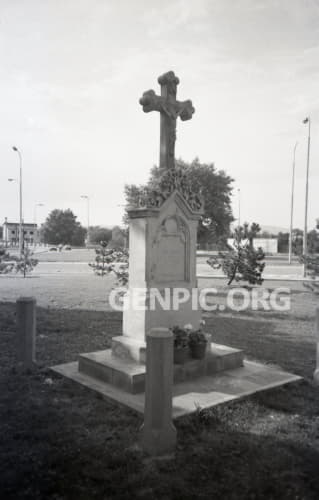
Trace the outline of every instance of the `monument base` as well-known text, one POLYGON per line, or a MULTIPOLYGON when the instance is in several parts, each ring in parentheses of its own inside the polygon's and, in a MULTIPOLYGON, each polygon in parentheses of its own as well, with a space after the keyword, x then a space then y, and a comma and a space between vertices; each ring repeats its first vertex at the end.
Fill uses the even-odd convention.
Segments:
POLYGON ((112 354, 118 358, 132 362, 140 363, 145 364, 146 360, 146 342, 144 341, 123 335, 112 337, 112 354))
MULTIPOLYGON (((301 377, 282 371, 275 367, 245 360, 243 367, 219 372, 212 376, 199 377, 193 380, 182 382, 173 386, 173 419, 195 412, 198 408, 208 408, 254 394, 259 391, 270 389, 289 383, 299 381, 301 377)), ((84 386, 109 400, 134 410, 141 414, 144 413, 145 396, 143 392, 133 394, 80 372, 78 368, 78 361, 51 367, 54 372, 84 386)))
MULTIPOLYGON (((79 357, 79 372, 103 382, 107 383, 132 394, 144 392, 145 388, 145 377, 146 369, 145 364, 137 362, 124 356, 120 358, 117 354, 118 348, 117 340, 115 340, 115 352, 111 349, 91 353, 81 354, 79 357)), ((178 383, 193 379, 207 375, 212 375, 221 371, 235 369, 243 366, 244 351, 217 344, 211 343, 207 350, 205 358, 199 360, 189 357, 184 364, 180 365, 174 364, 174 383, 178 383)), ((130 344, 124 345, 123 354, 126 348, 130 344)))

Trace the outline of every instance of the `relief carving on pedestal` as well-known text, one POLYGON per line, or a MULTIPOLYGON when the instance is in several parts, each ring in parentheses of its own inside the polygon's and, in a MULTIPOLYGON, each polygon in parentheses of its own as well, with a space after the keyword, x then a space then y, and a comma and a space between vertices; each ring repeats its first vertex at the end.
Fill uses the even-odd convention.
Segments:
POLYGON ((180 282, 189 281, 190 268, 189 255, 190 236, 187 223, 177 214, 166 217, 160 224, 153 242, 153 260, 151 265, 150 276, 151 280, 159 283, 180 282))

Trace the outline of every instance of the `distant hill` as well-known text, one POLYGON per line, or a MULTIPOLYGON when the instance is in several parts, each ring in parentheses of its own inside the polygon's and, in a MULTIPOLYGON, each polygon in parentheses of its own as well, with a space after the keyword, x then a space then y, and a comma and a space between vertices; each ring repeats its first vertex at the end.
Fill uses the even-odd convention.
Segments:
MULTIPOLYGON (((272 226, 264 225, 260 225, 261 229, 261 232, 267 232, 273 235, 278 235, 280 232, 287 233, 289 232, 289 229, 286 227, 272 226)), ((232 226, 232 230, 236 228, 236 224, 233 224, 232 226)))
POLYGON ((281 232, 286 233, 290 232, 288 228, 275 226, 261 225, 261 232, 263 232, 264 231, 274 235, 278 235, 281 232))

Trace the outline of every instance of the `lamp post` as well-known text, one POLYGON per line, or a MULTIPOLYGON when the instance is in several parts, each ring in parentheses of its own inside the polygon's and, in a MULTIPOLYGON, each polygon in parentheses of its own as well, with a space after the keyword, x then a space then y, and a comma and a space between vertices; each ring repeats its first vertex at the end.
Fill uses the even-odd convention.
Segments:
POLYGON ((16 151, 19 157, 19 254, 20 258, 22 257, 23 247, 23 238, 24 240, 23 231, 23 225, 22 204, 22 158, 21 153, 17 147, 13 146, 12 148, 15 153, 16 151))
MULTIPOLYGON (((8 181, 11 182, 17 182, 18 184, 18 179, 14 178, 8 178, 8 181)), ((16 238, 18 236, 19 238, 19 235, 15 235, 16 238)), ((7 231, 6 232, 7 234, 7 231)))
POLYGON ((88 195, 81 195, 80 197, 87 200, 87 247, 89 246, 90 240, 90 231, 89 229, 90 225, 89 219, 90 213, 90 199, 88 195))
POLYGON ((238 219, 238 228, 240 227, 241 211, 241 191, 239 187, 238 190, 238 219))
POLYGON ((22 158, 21 153, 17 147, 13 146, 12 148, 15 153, 16 151, 19 157, 19 253, 21 259, 23 248, 23 228, 22 201, 22 158))
POLYGON ((34 223, 36 227, 35 228, 35 237, 34 241, 35 247, 37 244, 38 237, 37 224, 37 207, 42 207, 45 205, 42 203, 36 203, 34 206, 34 223))
POLYGON ((305 201, 305 215, 304 226, 303 245, 304 265, 303 272, 303 276, 306 277, 307 269, 307 257, 308 253, 307 242, 307 232, 308 210, 308 196, 309 178, 309 174, 310 152, 310 143, 311 125, 311 121, 309 116, 303 120, 303 124, 308 124, 308 136, 307 159, 306 178, 305 201))
POLYGON ((289 245, 289 254, 288 259, 290 265, 292 262, 292 241, 293 223, 293 219, 294 199, 294 194, 295 174, 295 155, 298 142, 296 142, 294 148, 293 154, 292 177, 291 198, 291 205, 290 220, 290 224, 289 245))

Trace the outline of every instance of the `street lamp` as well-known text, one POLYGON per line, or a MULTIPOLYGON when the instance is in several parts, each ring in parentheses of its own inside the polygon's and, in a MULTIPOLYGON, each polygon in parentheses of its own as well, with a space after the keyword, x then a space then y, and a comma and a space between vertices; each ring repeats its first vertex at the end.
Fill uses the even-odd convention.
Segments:
POLYGON ((241 210, 241 195, 240 197, 241 193, 240 188, 237 189, 238 193, 238 227, 240 227, 241 210))
POLYGON ((307 269, 307 256, 308 252, 307 243, 307 232, 308 210, 308 196, 309 174, 310 152, 310 143, 311 121, 309 115, 303 121, 304 125, 308 123, 308 136, 307 159, 306 178, 305 201, 305 217, 304 226, 303 245, 304 263, 303 276, 306 277, 307 269))
POLYGON ((13 146, 12 148, 15 153, 16 151, 19 157, 19 252, 20 258, 22 257, 23 245, 23 228, 22 201, 22 158, 21 153, 17 147, 13 146))
POLYGON ((80 197, 87 200, 87 247, 89 246, 90 240, 90 227, 89 223, 90 207, 90 199, 88 195, 81 195, 80 197))
POLYGON ((291 203, 290 224, 289 245, 289 255, 288 259, 290 265, 292 262, 292 241, 293 223, 293 219, 294 199, 294 194, 295 174, 295 155, 298 142, 296 142, 294 148, 293 154, 292 177, 291 198, 291 203))
MULTIPOLYGON (((14 178, 8 178, 8 181, 11 182, 18 182, 18 179, 14 178)), ((6 229, 6 247, 7 245, 7 233, 8 231, 6 227, 6 229)))
MULTIPOLYGON (((37 225, 37 207, 42 207, 45 205, 42 203, 36 203, 34 206, 34 222, 35 226, 38 226, 37 225)), ((37 228, 38 227, 35 227, 35 236, 34 243, 36 247, 38 237, 38 233, 37 228)))

